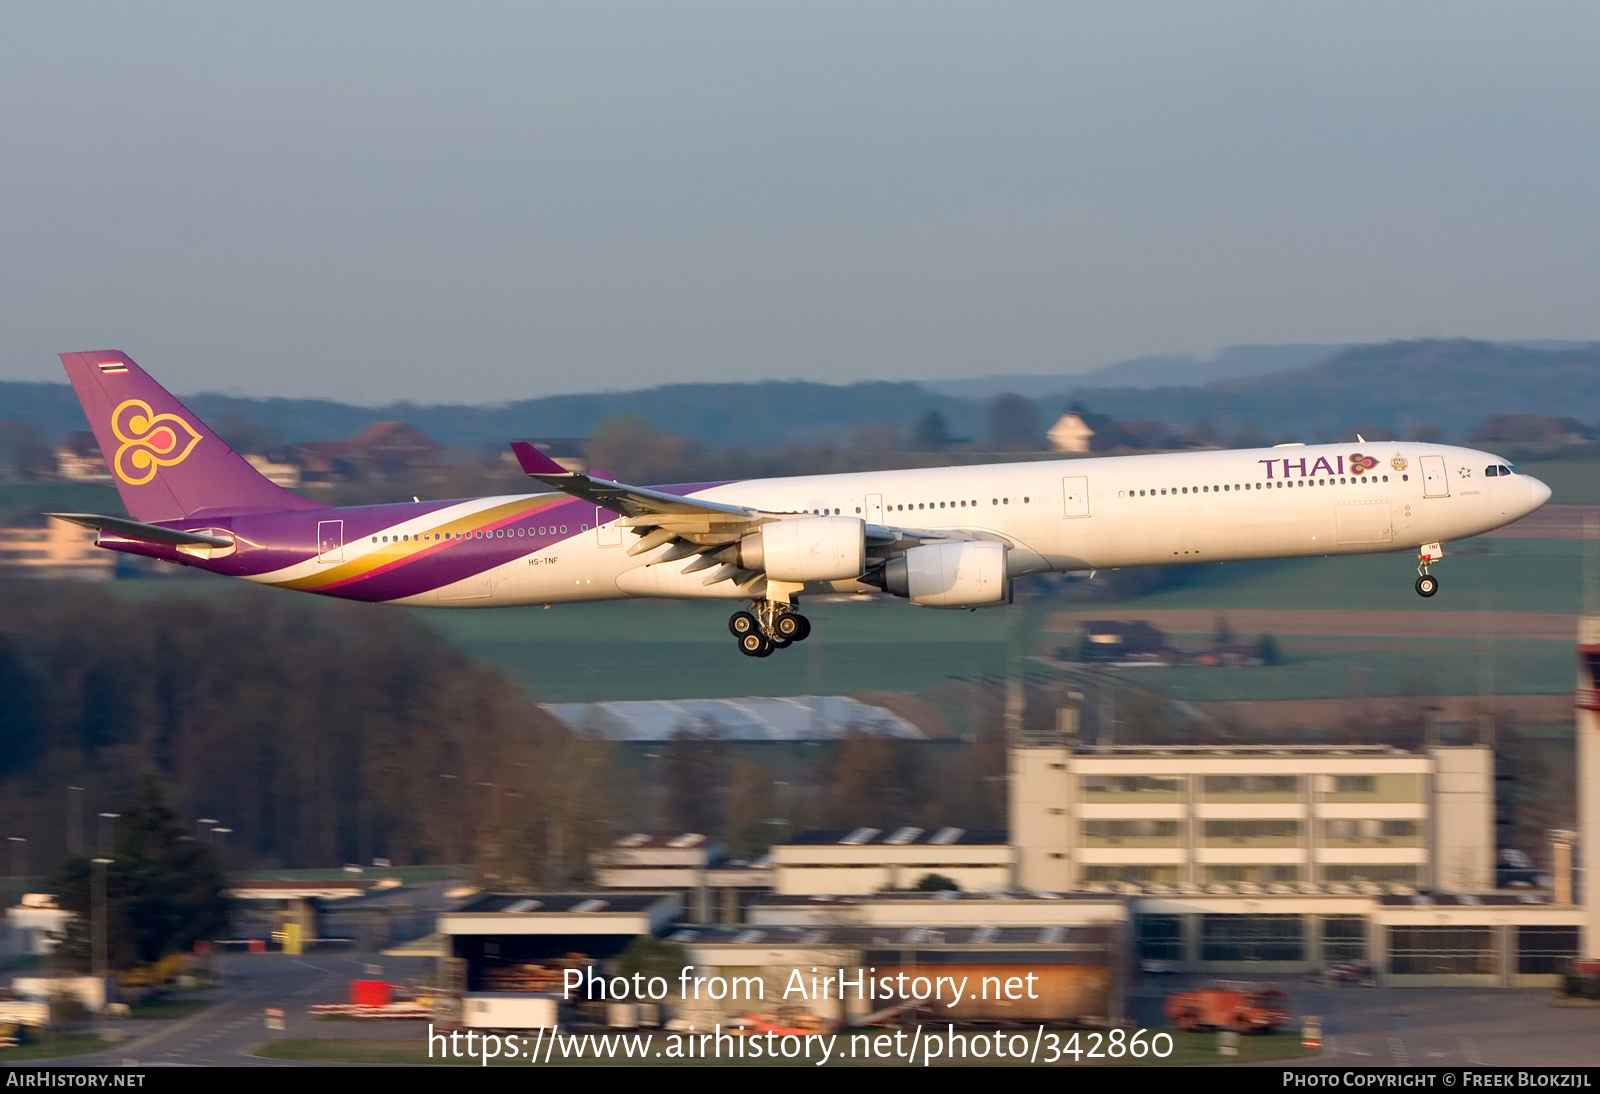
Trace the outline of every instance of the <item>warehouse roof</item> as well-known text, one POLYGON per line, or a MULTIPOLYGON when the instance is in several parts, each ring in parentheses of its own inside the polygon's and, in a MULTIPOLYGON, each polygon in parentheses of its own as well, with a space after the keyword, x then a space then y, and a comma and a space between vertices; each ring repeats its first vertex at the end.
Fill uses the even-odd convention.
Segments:
POLYGON ((680 732, 707 732, 729 741, 765 742, 837 740, 851 730, 906 740, 925 740, 923 732, 891 711, 842 696, 800 696, 772 698, 707 699, 548 704, 544 709, 568 725, 610 740, 640 742, 667 741, 680 732))

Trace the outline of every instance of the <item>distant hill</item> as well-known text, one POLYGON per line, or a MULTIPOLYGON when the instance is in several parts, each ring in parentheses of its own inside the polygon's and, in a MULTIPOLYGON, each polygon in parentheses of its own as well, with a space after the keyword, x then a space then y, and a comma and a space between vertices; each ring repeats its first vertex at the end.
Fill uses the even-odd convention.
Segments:
MULTIPOLYGON (((1386 429, 1403 436, 1430 422, 1448 439, 1460 439, 1491 414, 1522 413, 1600 420, 1600 343, 1429 340, 1345 347, 1309 346, 1234 346, 1207 361, 1177 356, 1128 361, 1077 377, 1033 377, 1051 384, 1022 391, 1024 376, 958 382, 989 387, 961 394, 948 382, 833 385, 803 382, 678 384, 631 392, 556 396, 497 406, 395 404, 374 409, 322 400, 246 399, 210 393, 184 397, 193 411, 226 432, 229 419, 249 419, 283 442, 344 439, 377 421, 405 420, 446 446, 497 446, 517 437, 586 437, 601 418, 624 413, 641 415, 663 432, 695 435, 710 445, 770 449, 792 442, 844 437, 857 425, 890 425, 904 433, 930 409, 944 414, 952 434, 976 438, 985 436, 985 400, 999 390, 1013 390, 1038 400, 1039 419, 1047 421, 1072 401, 1119 420, 1160 420, 1186 428, 1208 420, 1225 439, 1252 423, 1265 439, 1333 440, 1363 430, 1386 429), (1151 383, 1197 370, 1211 378, 1198 383, 1151 383)), ((53 438, 87 426, 68 384, 0 383, 0 419, 27 418, 53 438)))
MULTIPOLYGON (((845 436, 853 426, 887 424, 904 430, 931 409, 943 413, 955 435, 973 436, 982 432, 982 407, 969 401, 934 393, 915 383, 870 382, 848 385, 792 382, 669 385, 632 392, 553 396, 496 406, 394 404, 382 407, 355 406, 326 400, 252 399, 209 393, 181 396, 188 408, 224 433, 230 418, 244 418, 266 428, 278 442, 344 439, 377 421, 406 420, 443 445, 464 447, 501 444, 521 437, 585 437, 599 420, 618 414, 640 414, 662 432, 695 435, 715 446, 777 447, 786 442, 845 436)), ((0 382, 0 419, 27 418, 53 438, 88 426, 68 384, 0 382)))
POLYGON ((1405 437, 1424 423, 1436 425, 1447 439, 1460 439, 1491 414, 1520 413, 1600 419, 1600 343, 1578 344, 1576 348, 1544 349, 1525 344, 1443 339, 1351 347, 1311 367, 1191 386, 1158 388, 1080 388, 1068 394, 1094 411, 1122 420, 1153 419, 1188 425, 1206 419, 1224 433, 1253 422, 1266 437, 1311 441, 1339 439, 1361 429, 1387 429, 1405 437))
POLYGON ((985 398, 1005 391, 1036 398, 1058 395, 1068 390, 1091 388, 1152 388, 1196 385, 1214 381, 1297 369, 1318 364, 1349 347, 1336 344, 1286 344, 1282 345, 1239 345, 1226 347, 1208 358, 1189 354, 1154 355, 1116 362, 1084 373, 1070 374, 1020 374, 923 383, 930 391, 966 398, 985 398))

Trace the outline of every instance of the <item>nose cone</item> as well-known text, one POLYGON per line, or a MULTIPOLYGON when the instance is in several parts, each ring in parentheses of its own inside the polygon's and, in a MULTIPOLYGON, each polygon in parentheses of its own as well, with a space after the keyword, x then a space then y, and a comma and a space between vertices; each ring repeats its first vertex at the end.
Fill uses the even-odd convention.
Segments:
POLYGON ((1537 479, 1530 476, 1524 476, 1529 488, 1529 513, 1546 504, 1552 496, 1552 492, 1548 485, 1537 479))

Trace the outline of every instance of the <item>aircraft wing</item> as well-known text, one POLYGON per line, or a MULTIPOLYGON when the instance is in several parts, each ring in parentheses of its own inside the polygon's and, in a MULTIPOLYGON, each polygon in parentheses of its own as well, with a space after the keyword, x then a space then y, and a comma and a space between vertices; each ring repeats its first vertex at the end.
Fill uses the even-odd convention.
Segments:
POLYGON ((199 533, 187 532, 124 518, 95 514, 49 513, 45 516, 74 523, 93 530, 109 532, 121 538, 176 545, 221 548, 233 546, 233 539, 199 533))
MULTIPOLYGON (((688 497, 614 482, 565 469, 532 445, 521 441, 510 444, 525 474, 555 489, 622 514, 640 539, 628 549, 630 555, 642 554, 669 543, 674 545, 651 564, 675 561, 698 554, 702 559, 684 569, 684 573, 723 564, 706 579, 707 585, 734 578, 741 585, 757 573, 737 566, 735 545, 762 525, 807 514, 772 512, 688 497)), ((924 541, 967 538, 960 533, 896 528, 867 524, 864 533, 867 549, 890 550, 924 541)))

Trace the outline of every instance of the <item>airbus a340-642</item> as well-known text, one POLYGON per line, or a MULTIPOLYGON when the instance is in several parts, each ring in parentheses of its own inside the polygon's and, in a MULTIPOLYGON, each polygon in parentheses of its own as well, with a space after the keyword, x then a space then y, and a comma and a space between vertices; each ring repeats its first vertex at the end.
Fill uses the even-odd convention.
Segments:
POLYGON ((455 609, 647 597, 749 601, 728 624, 743 653, 760 658, 806 637, 811 626, 796 607, 805 595, 889 593, 932 608, 974 608, 1009 603, 1012 580, 1023 575, 1167 564, 1418 550, 1417 593, 1434 596, 1440 543, 1488 531, 1531 513, 1551 497, 1548 487, 1491 453, 1420 442, 1383 442, 1178 453, 840 474, 645 488, 567 470, 525 442, 511 445, 539 492, 507 496, 333 508, 280 488, 259 473, 124 354, 110 351, 61 355, 130 515, 52 514, 96 530, 103 548, 155 557, 262 584, 352 599, 455 609))

